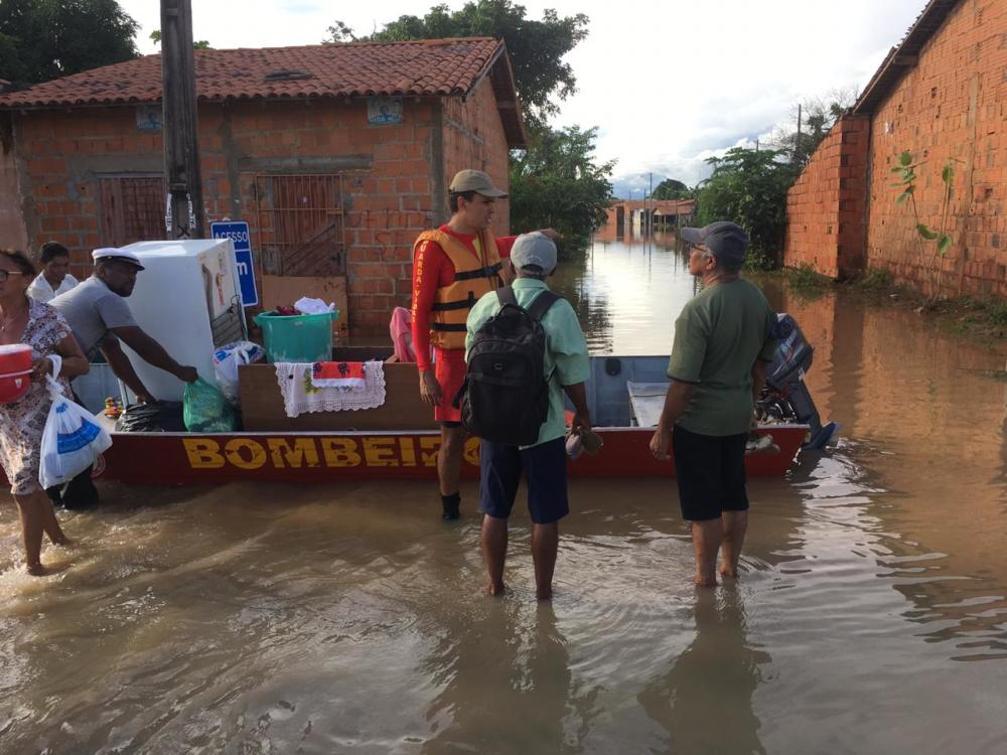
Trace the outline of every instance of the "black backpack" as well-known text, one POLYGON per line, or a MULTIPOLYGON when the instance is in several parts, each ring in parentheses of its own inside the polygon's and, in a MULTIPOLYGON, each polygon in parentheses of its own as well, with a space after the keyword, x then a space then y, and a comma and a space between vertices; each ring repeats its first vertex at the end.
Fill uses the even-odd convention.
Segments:
POLYGON ((545 376, 544 363, 546 336, 540 321, 554 302, 562 298, 548 290, 542 291, 527 310, 519 305, 510 286, 496 290, 502 309, 475 332, 469 353, 466 379, 456 399, 456 406, 459 398, 463 424, 473 435, 489 441, 511 445, 531 445, 537 441, 541 426, 547 418, 549 403, 548 383, 551 376, 545 376))

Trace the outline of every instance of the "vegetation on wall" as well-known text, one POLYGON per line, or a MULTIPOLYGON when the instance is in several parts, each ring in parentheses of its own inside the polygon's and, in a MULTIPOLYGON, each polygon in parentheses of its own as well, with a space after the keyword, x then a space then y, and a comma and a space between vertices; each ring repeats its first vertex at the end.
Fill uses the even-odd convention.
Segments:
POLYGON ((915 223, 916 237, 921 263, 930 276, 931 300, 935 300, 939 297, 941 288, 942 266, 941 260, 954 242, 948 231, 951 201, 953 194, 954 168, 955 159, 949 159, 943 166, 940 174, 943 187, 943 191, 939 211, 939 224, 937 228, 933 228, 922 222, 919 208, 916 198, 919 177, 917 170, 926 163, 915 161, 912 153, 907 150, 900 153, 899 164, 891 169, 893 173, 898 174, 898 181, 892 185, 899 190, 895 203, 908 205, 915 223))

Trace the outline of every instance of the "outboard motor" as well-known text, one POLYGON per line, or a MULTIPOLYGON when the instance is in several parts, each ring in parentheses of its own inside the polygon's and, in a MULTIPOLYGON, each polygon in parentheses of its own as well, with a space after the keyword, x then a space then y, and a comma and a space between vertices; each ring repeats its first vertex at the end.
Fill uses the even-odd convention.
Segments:
POLYGON ((808 342, 796 322, 789 314, 781 313, 778 317, 775 334, 778 341, 777 351, 767 370, 766 384, 756 410, 762 418, 784 421, 795 421, 810 425, 809 440, 804 444, 804 448, 821 449, 826 445, 838 428, 834 421, 822 426, 818 411, 804 381, 804 376, 812 365, 814 349, 808 342))

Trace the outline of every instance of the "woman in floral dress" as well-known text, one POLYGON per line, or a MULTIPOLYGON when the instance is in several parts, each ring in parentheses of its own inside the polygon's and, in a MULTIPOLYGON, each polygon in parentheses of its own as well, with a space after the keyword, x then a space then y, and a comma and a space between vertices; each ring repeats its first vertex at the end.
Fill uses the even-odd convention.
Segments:
POLYGON ((52 373, 53 362, 49 357, 57 353, 62 359, 59 379, 69 395, 68 380, 88 371, 89 365, 63 316, 50 306, 28 298, 25 291, 36 275, 34 265, 23 252, 0 250, 0 345, 21 343, 33 347, 31 385, 24 397, 12 403, 0 405, 0 461, 20 513, 27 572, 38 577, 46 573, 40 559, 43 531, 55 545, 69 542, 60 527, 49 499, 38 481, 42 435, 51 402, 46 384, 46 375, 52 373))

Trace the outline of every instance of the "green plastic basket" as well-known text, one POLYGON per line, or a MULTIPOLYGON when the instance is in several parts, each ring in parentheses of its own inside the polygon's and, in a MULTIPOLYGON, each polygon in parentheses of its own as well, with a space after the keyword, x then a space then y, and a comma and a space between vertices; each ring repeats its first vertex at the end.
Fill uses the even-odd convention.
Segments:
POLYGON ((262 329, 267 360, 271 363, 282 362, 317 362, 330 360, 332 353, 332 324, 339 316, 339 310, 325 313, 287 316, 270 313, 262 313, 255 316, 254 320, 262 329))

